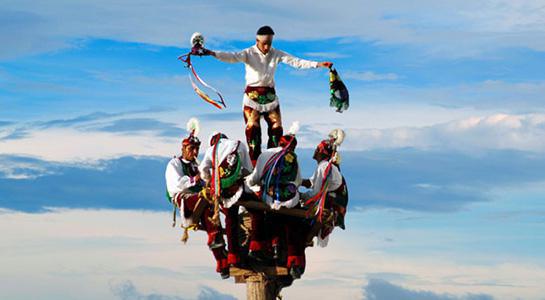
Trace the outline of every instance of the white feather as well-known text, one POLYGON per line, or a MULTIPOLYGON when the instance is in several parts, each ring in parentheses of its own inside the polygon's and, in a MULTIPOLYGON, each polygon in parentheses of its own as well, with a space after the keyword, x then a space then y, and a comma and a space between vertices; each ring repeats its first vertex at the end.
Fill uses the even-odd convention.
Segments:
POLYGON ((290 127, 288 133, 291 135, 296 135, 300 128, 300 124, 299 121, 294 121, 290 127))
POLYGON ((197 136, 200 130, 200 127, 198 119, 194 118, 190 118, 187 123, 187 127, 186 128, 189 133, 194 132, 193 135, 196 136, 197 136))
POLYGON ((334 140, 334 142, 336 146, 340 146, 343 142, 345 137, 345 132, 341 129, 337 128, 337 129, 332 130, 329 135, 329 138, 334 140))
POLYGON ((193 33, 190 39, 190 44, 194 47, 197 42, 201 43, 201 46, 204 46, 204 37, 200 32, 196 32, 194 33, 193 33))

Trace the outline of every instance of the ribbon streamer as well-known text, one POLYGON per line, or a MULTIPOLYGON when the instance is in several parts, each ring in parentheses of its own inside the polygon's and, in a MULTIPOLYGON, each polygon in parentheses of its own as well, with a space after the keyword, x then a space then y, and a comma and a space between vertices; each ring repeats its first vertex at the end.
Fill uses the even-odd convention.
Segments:
POLYGON ((191 52, 187 54, 180 56, 178 59, 185 63, 187 68, 191 69, 191 74, 189 74, 189 78, 192 86, 197 95, 205 101, 211 104, 219 109, 227 108, 223 97, 219 91, 215 88, 205 82, 197 73, 191 62, 191 52), (219 98, 219 102, 213 99, 200 89, 193 79, 193 77, 202 85, 207 88, 215 92, 219 98))

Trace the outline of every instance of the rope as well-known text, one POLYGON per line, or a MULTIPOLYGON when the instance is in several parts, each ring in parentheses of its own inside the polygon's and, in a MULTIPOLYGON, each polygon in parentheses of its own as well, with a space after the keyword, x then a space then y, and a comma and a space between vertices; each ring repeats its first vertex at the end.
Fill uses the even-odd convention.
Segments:
POLYGON ((214 144, 212 155, 212 166, 211 191, 210 191, 214 205, 214 213, 211 220, 214 224, 219 225, 220 221, 219 216, 219 201, 221 190, 221 183, 219 171, 219 166, 217 161, 218 157, 218 147, 219 141, 214 144))

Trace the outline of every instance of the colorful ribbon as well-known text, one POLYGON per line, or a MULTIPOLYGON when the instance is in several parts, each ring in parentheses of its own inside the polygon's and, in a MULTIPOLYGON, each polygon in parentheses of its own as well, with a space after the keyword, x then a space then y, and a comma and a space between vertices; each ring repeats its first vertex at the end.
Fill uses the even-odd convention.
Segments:
POLYGON ((325 202, 328 190, 329 184, 329 179, 333 163, 333 159, 330 159, 326 168, 324 172, 324 177, 322 181, 320 191, 315 195, 306 201, 305 204, 307 206, 311 206, 312 209, 307 210, 307 217, 309 217, 312 211, 316 210, 315 215, 317 215, 320 222, 322 221, 322 217, 325 205, 325 202))
POLYGON ((193 88, 197 95, 207 102, 219 109, 226 108, 226 105, 223 97, 219 91, 210 85, 205 82, 196 72, 191 62, 191 52, 187 54, 181 56, 177 58, 186 63, 186 67, 191 70, 191 74, 189 74, 190 81, 193 88), (193 79, 191 75, 196 79, 198 83, 199 83, 205 87, 210 89, 216 93, 219 98, 219 102, 215 100, 208 96, 205 92, 200 89, 193 79))
MULTIPOLYGON (((282 159, 286 154, 290 145, 293 140, 293 137, 288 144, 282 148, 282 150, 274 154, 266 163, 264 167, 264 188, 262 194, 262 200, 265 201, 267 192, 271 183, 273 179, 274 171, 280 163, 280 167, 282 167, 283 161, 282 159)), ((280 173, 279 171, 275 179, 275 192, 278 193, 279 189, 280 173)), ((277 195, 277 199, 279 199, 279 195, 277 195)))

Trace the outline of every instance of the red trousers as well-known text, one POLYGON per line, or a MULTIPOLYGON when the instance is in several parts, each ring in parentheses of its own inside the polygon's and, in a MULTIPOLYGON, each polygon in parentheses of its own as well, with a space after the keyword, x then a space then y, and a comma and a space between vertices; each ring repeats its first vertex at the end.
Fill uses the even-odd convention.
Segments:
POLYGON ((305 255, 306 237, 307 231, 300 218, 271 213, 265 215, 264 211, 255 211, 249 210, 252 220, 252 229, 250 237, 250 245, 249 249, 252 251, 264 250, 268 250, 271 245, 287 248, 287 267, 298 266, 305 268, 305 255))
MULTIPOLYGON (((204 228, 207 233, 208 237, 207 245, 210 246, 217 237, 218 234, 221 235, 221 226, 216 226, 210 219, 213 215, 213 213, 209 206, 204 209, 198 222, 204 228)), ((224 247, 217 248, 211 249, 217 264, 216 267, 216 271, 219 272, 223 269, 228 267, 227 259, 225 253, 224 247)), ((192 214, 196 206, 199 199, 199 194, 194 194, 189 196, 184 197, 184 212, 183 210, 184 217, 189 218, 192 214)))

